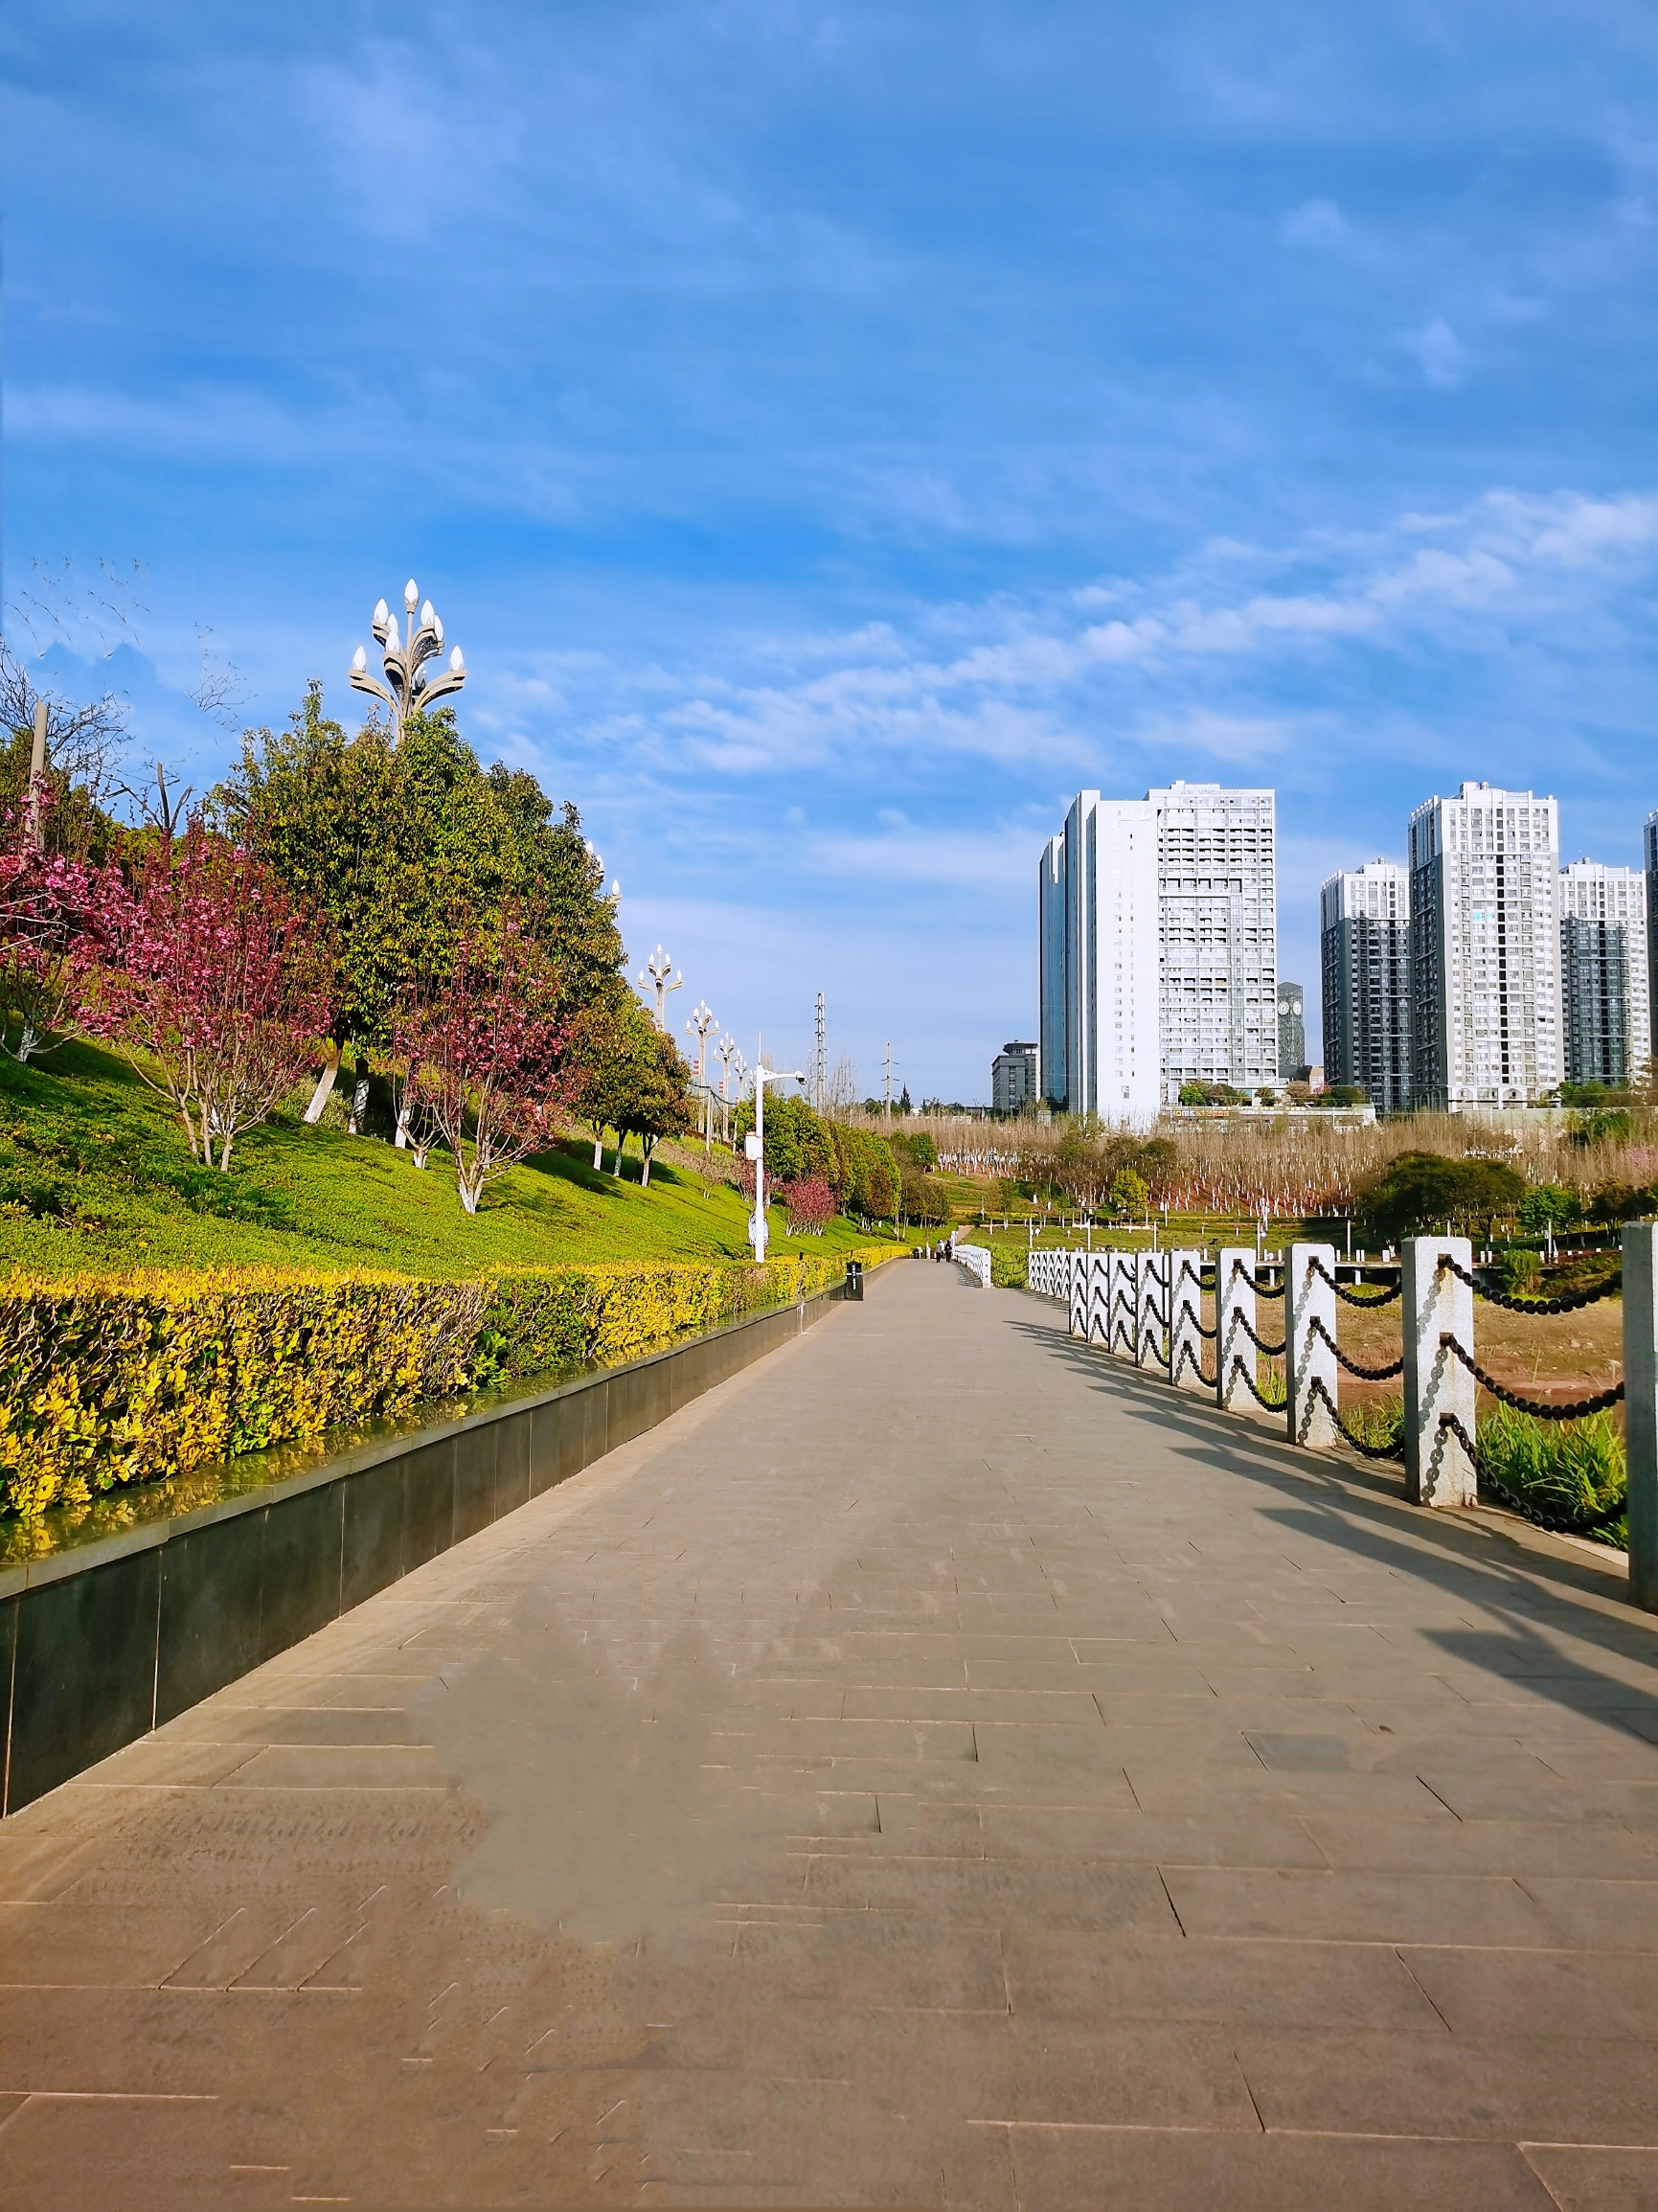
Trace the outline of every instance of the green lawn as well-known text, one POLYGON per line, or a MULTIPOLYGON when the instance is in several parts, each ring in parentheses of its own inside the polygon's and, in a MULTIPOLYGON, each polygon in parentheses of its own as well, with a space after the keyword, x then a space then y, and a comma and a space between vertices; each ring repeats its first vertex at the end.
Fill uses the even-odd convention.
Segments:
MULTIPOLYGON (((304 1125, 288 1112, 240 1138, 229 1175, 193 1167, 180 1125, 118 1057, 75 1043, 25 1068, 0 1059, 0 1266, 39 1274, 253 1265, 385 1269, 426 1278, 461 1277, 494 1267, 638 1260, 746 1260, 746 1203, 731 1185, 696 1174, 686 1152, 677 1167, 658 1162, 643 1190, 637 1156, 625 1162, 627 1180, 591 1170, 592 1144, 574 1141, 515 1170, 488 1193, 477 1218, 462 1214, 446 1154, 435 1152, 424 1173, 386 1142, 304 1125)), ((771 1255, 820 1254, 871 1243, 854 1220, 839 1220, 821 1238, 788 1239, 774 1212, 771 1255)))

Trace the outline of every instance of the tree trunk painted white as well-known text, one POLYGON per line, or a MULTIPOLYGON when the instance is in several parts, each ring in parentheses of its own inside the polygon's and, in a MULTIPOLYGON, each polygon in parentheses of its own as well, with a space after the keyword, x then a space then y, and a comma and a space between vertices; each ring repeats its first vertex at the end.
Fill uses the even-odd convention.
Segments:
POLYGON ((314 1088, 312 1097, 304 1115, 305 1124, 314 1125, 320 1120, 333 1087, 341 1062, 341 1046, 330 1041, 329 1058, 314 1088))
POLYGON ((353 1088, 352 1100, 348 1122, 348 1134, 360 1135, 369 1097, 369 1079, 364 1075, 358 1074, 353 1088))
POLYGON ((399 1105, 394 1142, 397 1149, 407 1149, 410 1142, 410 1128, 414 1107, 413 1091, 407 1088, 399 1105))

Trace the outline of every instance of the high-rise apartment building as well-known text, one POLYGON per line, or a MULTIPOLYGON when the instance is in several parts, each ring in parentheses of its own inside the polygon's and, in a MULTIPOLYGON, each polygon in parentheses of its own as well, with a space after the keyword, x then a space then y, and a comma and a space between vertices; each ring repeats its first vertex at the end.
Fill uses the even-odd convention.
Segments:
POLYGON ((1522 1105, 1554 1090, 1564 1075, 1561 1025, 1557 808, 1555 800, 1465 781, 1454 798, 1434 798, 1413 812, 1409 824, 1411 984, 1411 1095, 1414 1106, 1450 1109, 1522 1105))
POLYGON ((1644 828, 1643 852, 1647 911, 1647 950, 1648 984, 1648 1037, 1658 1037, 1658 810, 1648 814, 1644 828))
POLYGON ((1363 1088, 1378 1114, 1401 1110, 1410 1103, 1410 883, 1405 868, 1379 858, 1357 870, 1333 873, 1321 889, 1321 986, 1326 1082, 1363 1088))
POLYGON ((1623 1083, 1641 1076, 1651 1054, 1650 1006, 1648 993, 1647 883, 1642 872, 1582 860, 1568 865, 1559 876, 1561 975, 1565 1076, 1572 1083, 1623 1083))
POLYGON ((1039 872, 1039 911, 1038 1088, 1040 1098, 1054 1106, 1063 1106, 1066 1090, 1065 1029, 1066 841, 1062 832, 1045 846, 1039 872))
POLYGON ((1041 1067, 1045 1094, 1070 1109, 1147 1127, 1187 1083, 1220 1083, 1250 1089, 1278 1082, 1276 990, 1276 827, 1274 792, 1176 783, 1139 801, 1104 800, 1097 790, 1079 793, 1062 832, 1044 851, 1040 876, 1041 1067))
POLYGON ((1277 1026, 1278 1074, 1283 1081, 1302 1080, 1307 1064, 1305 1025, 1304 992, 1301 984, 1280 978, 1277 991, 1277 1026))

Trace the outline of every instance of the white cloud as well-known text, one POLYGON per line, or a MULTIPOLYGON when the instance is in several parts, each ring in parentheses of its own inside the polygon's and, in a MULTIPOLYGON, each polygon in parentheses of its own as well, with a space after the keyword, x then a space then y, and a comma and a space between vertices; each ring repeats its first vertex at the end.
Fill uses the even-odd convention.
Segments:
POLYGON ((1350 226, 1336 205, 1328 199, 1313 198, 1286 214, 1281 221, 1280 236, 1286 244, 1301 247, 1316 247, 1337 243, 1347 238, 1350 226))
POLYGON ((1416 359, 1426 381, 1435 388, 1454 389, 1465 379, 1466 354, 1455 333, 1443 319, 1436 318, 1420 329, 1406 333, 1402 342, 1416 359))

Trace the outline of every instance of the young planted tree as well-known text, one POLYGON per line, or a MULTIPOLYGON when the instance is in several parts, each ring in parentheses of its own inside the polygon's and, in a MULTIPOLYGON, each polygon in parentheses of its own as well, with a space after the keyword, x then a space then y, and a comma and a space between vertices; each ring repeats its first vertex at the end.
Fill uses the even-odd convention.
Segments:
POLYGON ((630 1059, 625 1069, 625 1095, 620 1125, 621 1132, 639 1136, 643 1154, 642 1188, 648 1185, 652 1156, 662 1138, 688 1135, 695 1127, 696 1108, 691 1093, 691 1070, 672 1038, 652 1029, 644 1049, 630 1059))
POLYGON ((265 1120, 278 1101, 302 1079, 329 1024, 329 948, 318 920, 294 903, 262 860, 209 832, 195 819, 176 846, 152 845, 143 861, 120 968, 101 975, 94 1027, 116 1042, 141 1078, 169 1100, 181 1118, 193 1158, 227 1173, 237 1137, 265 1120))
POLYGON ((594 1136, 593 1168, 602 1171, 604 1136, 612 1129, 618 1133, 617 1171, 620 1174, 621 1140, 635 1066, 647 1054, 653 1029, 637 999, 629 992, 614 1004, 596 1002, 574 1016, 569 1026, 566 1098, 572 1117, 594 1136))
POLYGON ((454 1155, 459 1198, 466 1215, 476 1215, 484 1191, 522 1158, 549 1145, 562 1106, 563 1044, 556 978, 548 959, 526 935, 516 916, 507 916, 493 944, 464 940, 445 981, 406 1014, 396 1026, 393 1048, 408 1066, 408 1094, 416 1110, 428 1116, 454 1155))
POLYGON ((779 1192, 785 1207, 790 1235, 807 1234, 821 1236, 836 1212, 835 1194, 826 1177, 816 1174, 801 1178, 779 1192))

